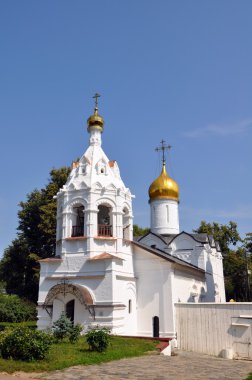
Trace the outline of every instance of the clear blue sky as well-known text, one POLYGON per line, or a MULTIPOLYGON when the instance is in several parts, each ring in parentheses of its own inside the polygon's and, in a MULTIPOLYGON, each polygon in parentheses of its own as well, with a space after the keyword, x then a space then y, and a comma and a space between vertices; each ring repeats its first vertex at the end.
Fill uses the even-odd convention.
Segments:
POLYGON ((252 113, 252 1, 214 0, 209 1, 195 0, 129 0, 125 1, 111 0, 67 0, 1 0, 0 5, 0 124, 1 128, 0 151, 1 184, 0 191, 0 255, 16 235, 18 203, 26 198, 27 193, 46 184, 51 168, 68 165, 85 151, 88 143, 86 120, 93 111, 93 93, 102 93, 99 110, 106 122, 102 145, 109 158, 117 160, 124 182, 136 196, 134 203, 135 224, 149 226, 148 187, 159 173, 161 167, 160 158, 154 150, 162 138, 173 146, 167 170, 179 183, 181 192, 180 213, 181 229, 189 231, 199 226, 201 219, 226 223, 230 220, 236 221, 242 234, 251 231, 252 205, 251 195, 252 181, 251 159, 252 113))

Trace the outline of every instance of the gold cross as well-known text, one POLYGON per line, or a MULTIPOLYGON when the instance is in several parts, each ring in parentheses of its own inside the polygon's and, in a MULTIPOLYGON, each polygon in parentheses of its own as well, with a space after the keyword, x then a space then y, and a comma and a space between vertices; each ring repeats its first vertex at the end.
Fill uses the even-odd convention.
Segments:
POLYGON ((98 98, 102 96, 101 95, 97 93, 92 97, 95 98, 95 108, 98 108, 98 98))
POLYGON ((161 143, 160 141, 161 146, 156 148, 155 151, 162 151, 162 161, 164 165, 165 162, 165 150, 169 150, 173 147, 170 145, 165 145, 165 140, 162 139, 161 143))

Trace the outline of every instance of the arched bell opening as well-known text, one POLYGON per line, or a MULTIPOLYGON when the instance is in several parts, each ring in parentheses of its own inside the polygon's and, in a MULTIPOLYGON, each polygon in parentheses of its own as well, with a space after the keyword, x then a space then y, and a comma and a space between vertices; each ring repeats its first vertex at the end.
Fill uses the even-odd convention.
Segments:
POLYGON ((98 236, 100 236, 111 237, 112 235, 112 208, 106 205, 99 205, 98 208, 98 236))
POLYGON ((84 206, 82 205, 78 205, 73 207, 73 220, 71 237, 76 237, 83 236, 84 234, 84 206))

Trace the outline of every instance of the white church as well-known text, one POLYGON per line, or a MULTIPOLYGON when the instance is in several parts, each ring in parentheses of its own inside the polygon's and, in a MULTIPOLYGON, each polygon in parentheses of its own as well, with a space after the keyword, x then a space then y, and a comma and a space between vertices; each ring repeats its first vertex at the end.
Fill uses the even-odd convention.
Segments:
POLYGON ((150 220, 150 232, 135 241, 133 237, 133 225, 132 194, 122 181, 116 161, 111 161, 103 151, 101 137, 104 127, 104 119, 98 114, 97 96, 94 112, 87 121, 89 137, 89 146, 79 161, 73 164, 72 170, 66 183, 57 195, 57 222, 56 257, 40 260, 40 277, 38 307, 38 329, 45 329, 51 326, 53 321, 58 320, 63 310, 73 322, 82 324, 84 331, 89 327, 98 325, 107 327, 116 335, 150 336, 172 338, 176 338, 175 311, 175 304, 179 302, 225 302, 225 296, 222 257, 218 243, 206 234, 192 234, 179 230, 179 186, 167 173, 165 160, 163 160, 160 176, 153 181, 149 188, 150 220))

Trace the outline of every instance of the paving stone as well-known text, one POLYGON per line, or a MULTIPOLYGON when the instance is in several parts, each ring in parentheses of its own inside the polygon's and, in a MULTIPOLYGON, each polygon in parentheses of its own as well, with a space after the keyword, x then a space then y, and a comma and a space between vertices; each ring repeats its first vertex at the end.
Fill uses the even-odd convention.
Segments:
POLYGON ((86 366, 76 366, 60 371, 56 371, 41 375, 39 379, 51 380, 126 380, 196 380, 244 380, 252 370, 252 362, 246 361, 228 360, 190 352, 179 351, 176 356, 169 357, 161 355, 157 355, 151 356, 147 355, 142 357, 127 359, 123 359, 98 365, 86 366))

